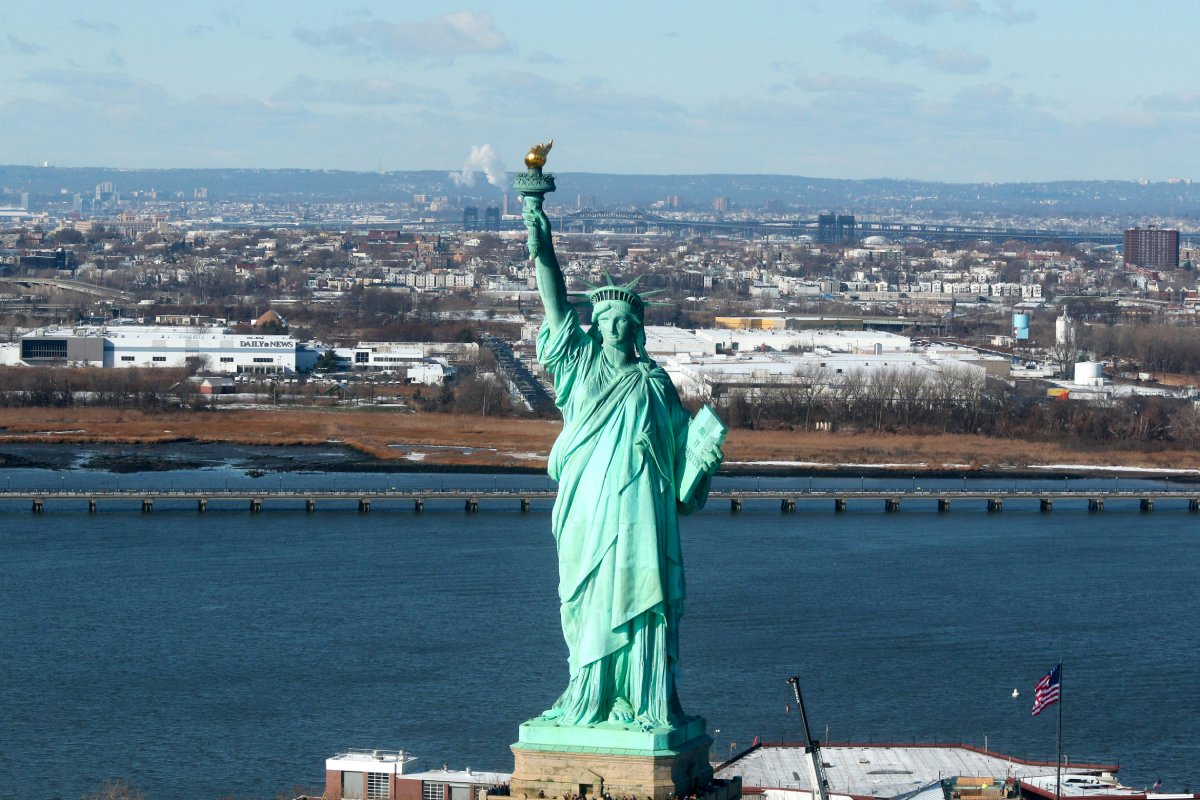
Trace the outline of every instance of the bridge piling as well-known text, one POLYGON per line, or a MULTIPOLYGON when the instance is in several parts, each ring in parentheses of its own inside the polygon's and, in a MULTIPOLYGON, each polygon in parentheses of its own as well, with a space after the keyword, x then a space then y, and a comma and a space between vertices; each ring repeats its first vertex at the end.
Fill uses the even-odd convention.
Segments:
POLYGON ((423 512, 425 504, 424 498, 414 498, 414 510, 417 514, 423 512))
POLYGON ((834 509, 835 513, 844 513, 847 509, 847 502, 845 498, 836 498, 834 501, 834 509))
POLYGON ((478 502, 477 498, 472 497, 465 500, 465 511, 468 513, 472 513, 477 512, 478 508, 478 502))
POLYGON ((315 499, 311 498, 306 498, 305 505, 305 509, 307 513, 311 513, 315 512, 316 508, 316 504, 315 499))
POLYGON ((95 498, 89 498, 88 505, 88 512, 93 514, 97 512, 97 502, 95 498))
POLYGON ((1194 498, 1188 500, 1188 508, 1189 512, 1200 512, 1200 499, 1194 498))
POLYGON ((149 513, 153 511, 154 501, 152 497, 147 496, 142 499, 141 508, 142 513, 149 513))
POLYGON ((361 513, 368 513, 371 509, 371 499, 368 497, 359 498, 358 505, 358 511, 361 513))
POLYGON ((783 498, 781 501, 781 512, 796 512, 796 501, 792 498, 783 498))
POLYGON ((528 513, 531 509, 531 500, 528 498, 521 498, 520 503, 520 510, 524 513, 528 513))
POLYGON ((945 513, 950 511, 951 506, 951 502, 949 498, 939 498, 938 503, 938 513, 945 513))
POLYGON ((1151 498, 1144 498, 1140 500, 1140 512, 1153 512, 1154 508, 1154 500, 1151 498))
POLYGON ((1104 498, 1093 498, 1088 500, 1088 508, 1089 512, 1102 512, 1104 509, 1104 498))
POLYGON ((739 497, 732 497, 730 500, 730 508, 731 512, 740 512, 742 509, 742 499, 739 497))
POLYGON ((41 498, 34 498, 32 502, 32 513, 39 514, 44 512, 44 500, 41 498))
POLYGON ((998 513, 1003 511, 1003 498, 992 498, 987 501, 987 511, 990 513, 998 513))
POLYGON ((262 498, 252 498, 250 501, 250 506, 249 506, 251 513, 257 513, 261 512, 262 506, 262 498))
POLYGON ((1039 503, 1039 510, 1043 513, 1048 513, 1053 511, 1053 500, 1050 498, 1042 498, 1039 503))
POLYGON ((900 511, 900 498, 887 498, 885 501, 884 508, 885 512, 894 513, 900 511))
POLYGON ((207 509, 207 499, 202 497, 197 499, 197 513, 205 513, 207 509))

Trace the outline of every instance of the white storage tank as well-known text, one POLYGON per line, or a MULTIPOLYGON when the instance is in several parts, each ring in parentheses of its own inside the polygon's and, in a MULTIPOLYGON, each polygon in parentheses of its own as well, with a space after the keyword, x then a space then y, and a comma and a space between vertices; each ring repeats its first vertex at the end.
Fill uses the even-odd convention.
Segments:
POLYGON ((1074 369, 1074 383, 1081 386, 1102 386, 1104 382, 1103 373, 1103 362, 1086 361, 1088 362, 1076 362, 1074 369))

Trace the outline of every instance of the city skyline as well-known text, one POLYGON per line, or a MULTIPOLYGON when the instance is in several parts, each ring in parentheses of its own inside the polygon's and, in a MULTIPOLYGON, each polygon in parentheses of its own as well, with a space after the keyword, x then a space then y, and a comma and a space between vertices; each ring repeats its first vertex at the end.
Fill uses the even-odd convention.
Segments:
POLYGON ((1123 4, 1098 13, 1085 2, 1036 4, 1014 0, 863 0, 839 6, 754 1, 733 14, 717 3, 566 5, 532 11, 530 5, 499 1, 482 10, 439 2, 392 8, 377 1, 329 8, 312 2, 192 3, 183 16, 167 20, 157 6, 138 0, 109 9, 62 2, 1 10, 0 63, 9 77, 0 96, 8 123, 0 163, 136 168, 213 167, 375 170, 447 169, 514 170, 528 145, 552 135, 560 144, 551 161, 557 171, 660 174, 753 173, 836 178, 912 178, 952 182, 1196 178, 1192 131, 1200 115, 1200 86, 1188 64, 1187 32, 1200 17, 1200 8, 1163 3, 1123 4))

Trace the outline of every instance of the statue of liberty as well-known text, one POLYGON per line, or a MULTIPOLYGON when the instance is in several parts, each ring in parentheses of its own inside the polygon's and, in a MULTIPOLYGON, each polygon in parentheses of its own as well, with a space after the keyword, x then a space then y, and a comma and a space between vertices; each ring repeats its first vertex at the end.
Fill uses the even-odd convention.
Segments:
POLYGON ((569 651, 570 680, 567 688, 541 719, 580 727, 604 722, 628 724, 645 730, 675 727, 685 719, 676 692, 679 623, 686 594, 677 517, 704 506, 710 478, 721 462, 720 438, 693 435, 689 448, 689 418, 668 375, 646 354, 644 324, 646 301, 631 284, 594 286, 586 295, 592 306, 592 322, 586 331, 568 299, 565 280, 554 250, 549 220, 541 208, 541 195, 526 194, 524 209, 530 256, 536 262, 537 284, 546 315, 537 340, 537 358, 551 372, 564 427, 550 454, 548 472, 560 485, 551 523, 557 544, 562 628, 569 651))

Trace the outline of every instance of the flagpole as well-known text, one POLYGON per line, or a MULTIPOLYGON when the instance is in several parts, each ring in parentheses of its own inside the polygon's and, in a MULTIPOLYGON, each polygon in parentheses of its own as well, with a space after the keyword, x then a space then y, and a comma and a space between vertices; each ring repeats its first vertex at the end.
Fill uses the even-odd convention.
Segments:
POLYGON ((1062 685, 1062 661, 1060 660, 1058 667, 1059 679, 1057 709, 1056 734, 1056 744, 1057 748, 1056 759, 1056 800, 1061 800, 1061 785, 1062 751, 1061 735, 1062 725, 1062 696, 1063 692, 1062 685))

